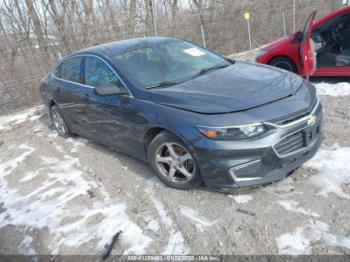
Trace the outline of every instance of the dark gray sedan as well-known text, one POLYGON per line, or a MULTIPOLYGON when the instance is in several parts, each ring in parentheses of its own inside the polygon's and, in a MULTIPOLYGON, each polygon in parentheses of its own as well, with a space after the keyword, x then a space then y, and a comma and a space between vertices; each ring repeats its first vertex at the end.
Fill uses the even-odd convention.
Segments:
POLYGON ((122 41, 104 44, 73 53, 61 60, 42 81, 40 89, 44 102, 48 108, 55 127, 61 136, 66 137, 72 134, 78 134, 109 146, 114 147, 151 164, 157 176, 167 185, 179 189, 187 189, 199 186, 202 182, 211 187, 225 189, 259 185, 283 179, 315 154, 321 142, 321 129, 323 117, 322 105, 316 95, 314 86, 297 75, 273 67, 231 60, 189 42, 170 38, 147 38, 122 41))

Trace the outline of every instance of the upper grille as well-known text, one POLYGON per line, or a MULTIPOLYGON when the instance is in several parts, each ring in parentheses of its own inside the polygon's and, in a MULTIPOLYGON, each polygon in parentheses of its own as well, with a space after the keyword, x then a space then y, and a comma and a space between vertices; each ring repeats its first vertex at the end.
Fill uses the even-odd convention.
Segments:
POLYGON ((301 131, 299 131, 283 139, 275 145, 275 149, 279 155, 285 155, 300 149, 304 147, 304 141, 303 132, 301 131))
POLYGON ((298 120, 307 116, 313 111, 318 109, 319 107, 318 99, 316 99, 311 108, 307 111, 303 113, 296 116, 290 117, 292 118, 285 119, 275 122, 275 124, 282 125, 286 125, 293 122, 298 120))
POLYGON ((305 117, 310 114, 310 111, 307 112, 296 116, 295 116, 291 118, 280 121, 275 124, 281 125, 285 125, 298 120, 304 117, 305 117))

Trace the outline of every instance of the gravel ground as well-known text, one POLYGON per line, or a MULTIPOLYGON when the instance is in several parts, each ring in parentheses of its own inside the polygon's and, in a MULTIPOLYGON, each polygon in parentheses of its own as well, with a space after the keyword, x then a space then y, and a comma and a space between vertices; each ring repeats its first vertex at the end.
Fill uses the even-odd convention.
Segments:
POLYGON ((104 254, 106 245, 118 231, 122 232, 111 254, 304 254, 350 254, 350 163, 350 96, 320 96, 325 109, 324 144, 316 157, 283 181, 256 189, 235 190, 227 194, 214 192, 204 187, 190 191, 179 191, 165 187, 155 176, 147 164, 98 144, 79 137, 64 139, 57 135, 46 112, 41 106, 13 115, 0 118, 0 254, 104 254))

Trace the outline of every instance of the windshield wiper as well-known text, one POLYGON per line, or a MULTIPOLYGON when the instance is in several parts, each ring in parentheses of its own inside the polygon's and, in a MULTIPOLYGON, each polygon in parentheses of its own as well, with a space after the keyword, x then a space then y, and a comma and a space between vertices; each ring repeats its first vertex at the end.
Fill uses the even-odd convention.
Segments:
MULTIPOLYGON (((174 85, 182 83, 188 81, 189 79, 187 80, 181 81, 166 81, 160 82, 150 86, 146 87, 148 89, 156 88, 161 87, 174 85)), ((192 79, 204 74, 209 71, 227 67, 230 65, 226 64, 225 65, 221 65, 212 67, 205 68, 203 69, 198 73, 194 76, 190 78, 191 80, 192 79)))
POLYGON ((167 86, 175 85, 180 83, 184 81, 162 81, 164 82, 160 82, 150 86, 146 87, 148 89, 160 87, 167 86))
POLYGON ((202 75, 208 72, 208 71, 215 70, 223 68, 230 66, 226 64, 225 65, 221 65, 212 67, 208 67, 203 69, 197 73, 194 77, 193 75, 192 79, 202 75))

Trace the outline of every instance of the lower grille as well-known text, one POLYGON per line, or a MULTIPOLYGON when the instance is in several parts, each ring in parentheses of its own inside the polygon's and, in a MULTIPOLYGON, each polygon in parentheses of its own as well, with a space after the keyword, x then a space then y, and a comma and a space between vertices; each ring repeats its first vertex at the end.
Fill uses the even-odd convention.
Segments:
POLYGON ((293 134, 283 139, 275 145, 275 149, 279 155, 285 155, 291 153, 304 147, 304 141, 303 132, 301 131, 298 132, 293 134))

